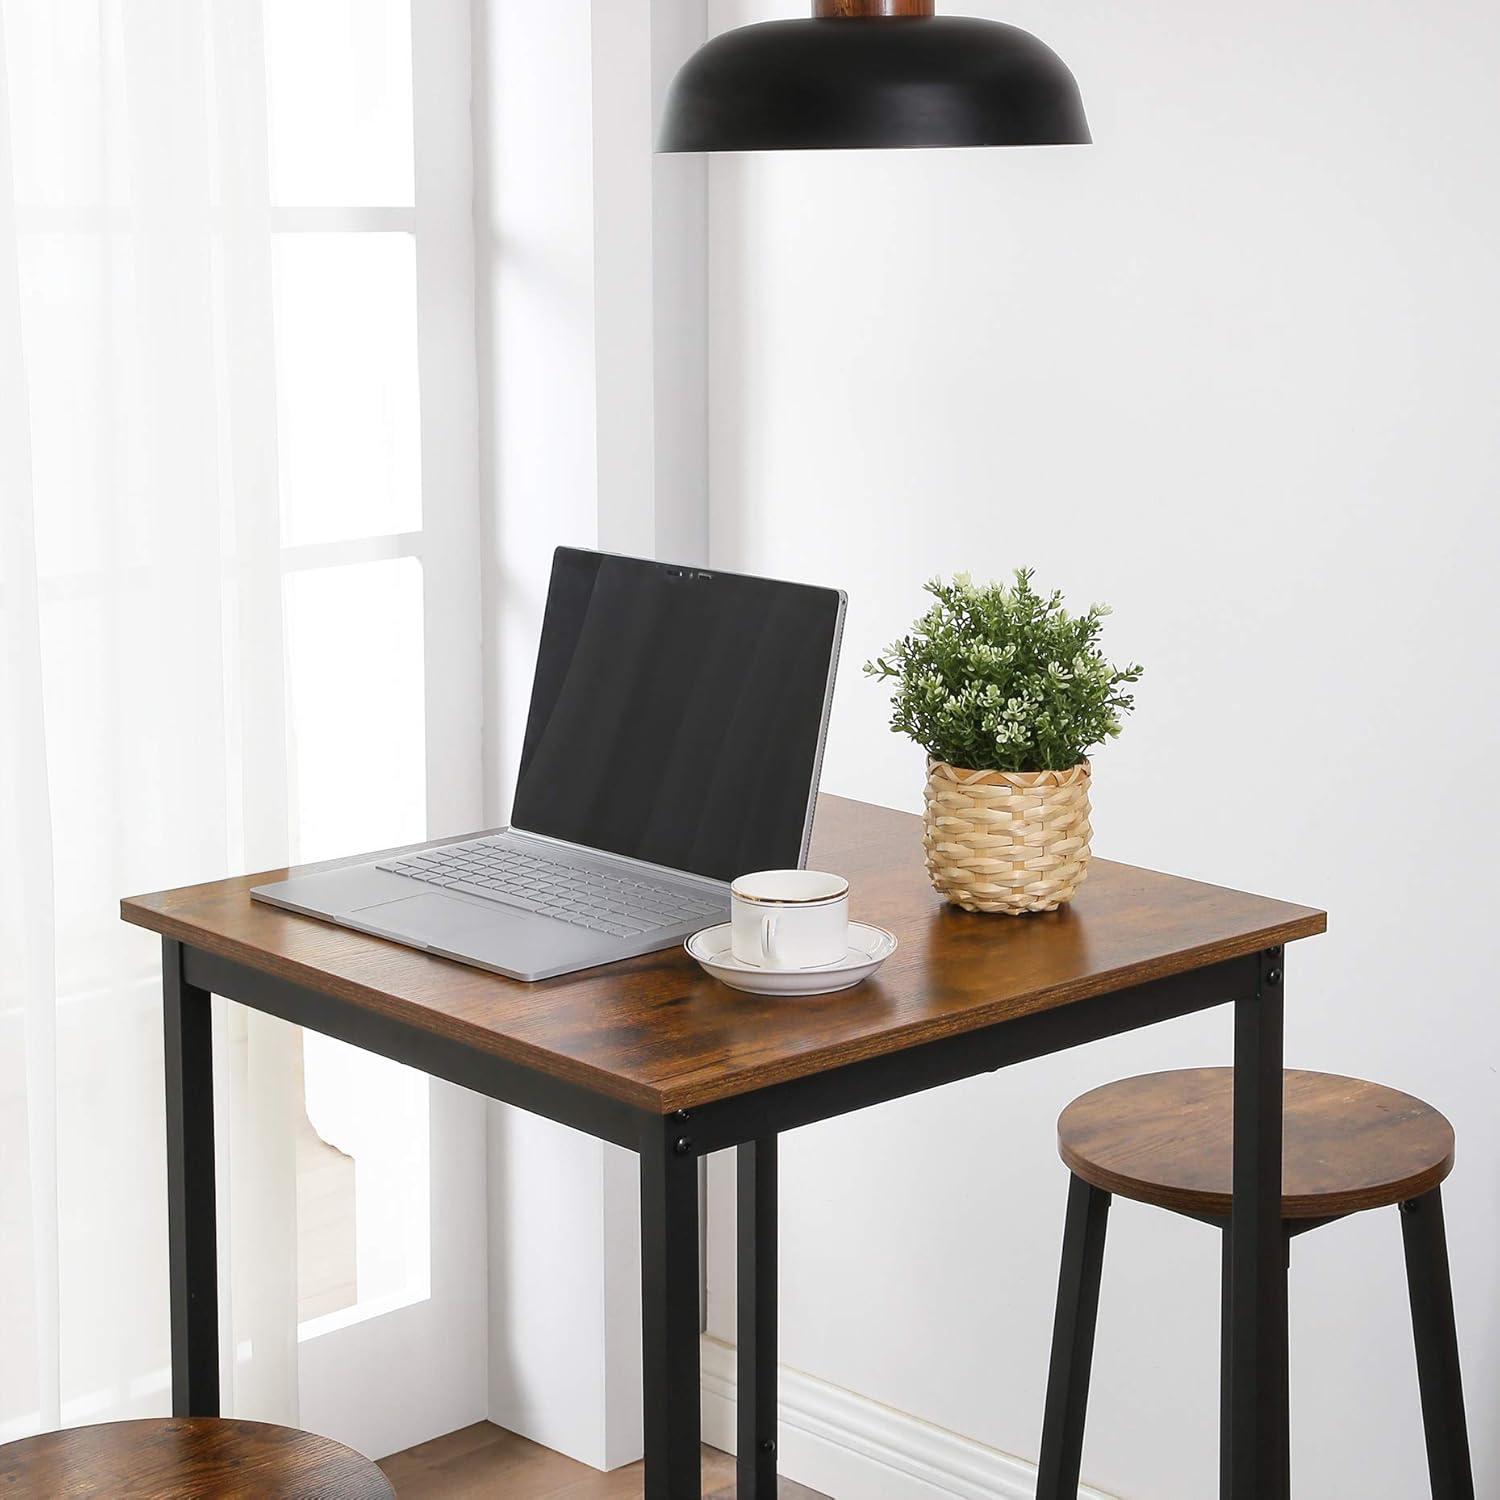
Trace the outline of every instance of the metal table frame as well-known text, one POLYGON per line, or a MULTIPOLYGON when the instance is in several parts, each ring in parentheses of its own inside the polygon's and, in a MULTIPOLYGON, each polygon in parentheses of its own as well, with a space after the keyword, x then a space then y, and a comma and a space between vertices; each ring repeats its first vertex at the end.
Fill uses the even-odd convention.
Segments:
POLYGON ((211 995, 215 993, 636 1151, 640 1158, 646 1500, 699 1500, 700 1475, 698 1159, 710 1152, 736 1147, 738 1206, 738 1495, 763 1500, 776 1492, 777 1138, 782 1131, 1219 1005, 1233 1003, 1235 1090, 1229 1387, 1231 1446, 1224 1500, 1286 1500, 1288 1490, 1287 1399, 1287 1269, 1280 1215, 1283 1039, 1283 951, 1276 947, 662 1116, 188 944, 163 938, 173 1411, 177 1415, 218 1415, 219 1388, 211 995))

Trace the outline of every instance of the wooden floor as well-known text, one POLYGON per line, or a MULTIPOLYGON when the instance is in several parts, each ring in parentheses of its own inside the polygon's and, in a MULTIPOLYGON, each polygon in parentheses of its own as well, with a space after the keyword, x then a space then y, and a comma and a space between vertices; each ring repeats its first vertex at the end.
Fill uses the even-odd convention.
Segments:
MULTIPOLYGON (((388 1457, 379 1463, 401 1500, 539 1500, 630 1500, 643 1494, 640 1464, 604 1474, 488 1423, 481 1423, 388 1457)), ((717 1500, 731 1500, 735 1493, 734 1459, 716 1450, 704 1447, 704 1495, 717 1500)), ((784 1479, 779 1485, 779 1500, 826 1500, 825 1496, 784 1479)))

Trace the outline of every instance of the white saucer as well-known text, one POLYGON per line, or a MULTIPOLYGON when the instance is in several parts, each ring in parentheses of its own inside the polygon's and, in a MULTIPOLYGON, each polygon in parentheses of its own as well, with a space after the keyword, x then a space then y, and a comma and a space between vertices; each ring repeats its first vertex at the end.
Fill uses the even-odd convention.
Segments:
POLYGON ((757 994, 803 996, 831 993, 855 986, 874 973, 897 948, 897 938, 881 927, 850 921, 849 928, 850 947, 845 958, 834 963, 810 968, 784 970, 768 969, 746 964, 734 957, 731 947, 731 925, 726 923, 707 928, 691 936, 683 946, 708 974, 732 987, 757 994))

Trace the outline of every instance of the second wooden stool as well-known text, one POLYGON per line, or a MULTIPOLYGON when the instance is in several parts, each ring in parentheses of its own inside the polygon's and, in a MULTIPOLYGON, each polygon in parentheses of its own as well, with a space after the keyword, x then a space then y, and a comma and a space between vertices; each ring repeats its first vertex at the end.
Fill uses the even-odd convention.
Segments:
POLYGON ((132 1420, 53 1431, 0 1446, 0 1494, 8 1500, 57 1500, 61 1496, 116 1500, 126 1495, 166 1500, 395 1500, 395 1491, 378 1467, 360 1454, 325 1437, 264 1423, 216 1418, 163 1418, 132 1420))
MULTIPOLYGON (((1223 1230, 1224 1305, 1221 1338, 1225 1390, 1221 1427, 1221 1467, 1228 1456, 1227 1406, 1233 1073, 1225 1068, 1158 1073, 1110 1084, 1077 1098, 1058 1119, 1059 1151, 1072 1173, 1039 1469, 1038 1500, 1076 1500, 1108 1205, 1115 1194, 1210 1222, 1223 1230)), ((1411 1096, 1357 1079, 1289 1070, 1284 1074, 1283 1223, 1286 1239, 1363 1210, 1400 1205, 1428 1459, 1434 1500, 1473 1500, 1474 1493, 1462 1393, 1440 1187, 1453 1166, 1454 1134, 1445 1116, 1411 1096)))

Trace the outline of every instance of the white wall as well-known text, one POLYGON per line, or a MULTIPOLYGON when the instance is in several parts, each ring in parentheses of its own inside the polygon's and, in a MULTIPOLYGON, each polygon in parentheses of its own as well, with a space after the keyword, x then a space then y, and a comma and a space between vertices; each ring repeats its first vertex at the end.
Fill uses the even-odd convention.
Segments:
MULTIPOLYGON (((484 755, 487 823, 502 823, 508 811, 553 546, 598 544, 597 484, 600 423, 596 402, 592 21, 585 2, 542 7, 496 0, 475 6, 476 214, 481 450, 482 581, 486 640, 484 755)), ((509 1429, 600 1467, 609 1462, 607 1421, 614 1365, 605 1310, 606 1180, 626 1168, 611 1147, 509 1107, 488 1105, 489 1417, 509 1429)))
MULTIPOLYGON (((477 285, 481 443, 481 566, 485 624, 484 763, 487 823, 508 817, 553 547, 566 544, 699 561, 706 556, 705 284, 706 176, 702 162, 652 159, 653 112, 662 81, 704 35, 703 0, 474 0, 477 285)), ((502 1105, 489 1105, 489 1416, 498 1423, 601 1468, 615 1468, 641 1454, 638 1169, 633 1154, 502 1105)))
MULTIPOLYGON (((825 785, 832 790, 916 809, 922 758, 885 729, 885 696, 857 667, 917 613, 924 576, 965 567, 990 576, 1027 561, 1077 602, 1112 601, 1111 648, 1148 664, 1135 721, 1097 763, 1097 852, 1327 907, 1331 931, 1289 957, 1288 1061, 1387 1080, 1445 1108, 1461 1143, 1447 1206, 1480 1494, 1500 1493, 1500 1281, 1500 1037, 1492 963, 1496 798, 1485 774, 1500 737, 1491 654, 1500 461, 1496 158, 1500 10, 1450 0, 1418 9, 1386 3, 1113 6, 971 3, 964 8, 1027 25, 1057 47, 1081 80, 1097 143, 1090 149, 795 155, 715 158, 709 179, 711 562, 846 586, 851 605, 825 785)), ((1132 1071, 1229 1059, 1228 1015, 1209 1015, 802 1131, 785 1139, 782 1161, 782 1357, 789 1365, 1012 1453, 1035 1455, 1065 1188, 1051 1139, 1054 1114, 1078 1090, 1132 1071)), ((1204 1227, 1124 1204, 1112 1218, 1085 1477, 1119 1495, 1202 1500, 1216 1473, 1217 1240, 1204 1227)), ((1426 1491, 1397 1216, 1385 1212, 1299 1240, 1292 1273, 1294 1466, 1299 1494, 1401 1500, 1426 1491)), ((732 1338, 731 1275, 716 1224, 710 1278, 710 1329, 732 1338)), ((712 0, 712 29, 802 8, 712 0)))

